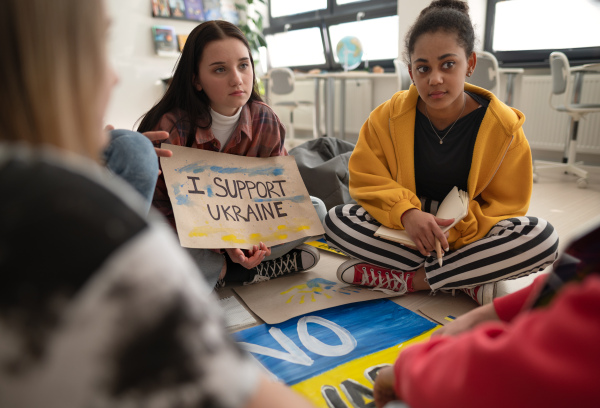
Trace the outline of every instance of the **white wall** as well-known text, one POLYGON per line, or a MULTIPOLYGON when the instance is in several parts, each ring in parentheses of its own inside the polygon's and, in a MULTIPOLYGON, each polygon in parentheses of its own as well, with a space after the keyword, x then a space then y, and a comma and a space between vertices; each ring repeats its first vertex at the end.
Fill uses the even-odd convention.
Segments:
MULTIPOLYGON (((432 0, 398 0, 399 32, 399 56, 402 58, 404 50, 404 38, 410 27, 415 21, 421 10, 428 6, 432 0)), ((485 24, 487 0, 468 0, 469 8, 469 13, 474 26, 476 38, 476 49, 483 49, 483 43, 485 31, 485 24)))
POLYGON ((159 79, 170 76, 177 60, 175 57, 159 57, 155 55, 151 31, 153 25, 173 26, 177 34, 187 34, 199 23, 190 21, 180 21, 172 19, 153 18, 151 12, 151 2, 147 0, 106 0, 107 11, 111 19, 111 25, 109 39, 109 55, 112 63, 120 79, 114 90, 105 119, 106 123, 111 124, 118 128, 132 129, 136 121, 159 99, 163 92, 163 86, 159 79))

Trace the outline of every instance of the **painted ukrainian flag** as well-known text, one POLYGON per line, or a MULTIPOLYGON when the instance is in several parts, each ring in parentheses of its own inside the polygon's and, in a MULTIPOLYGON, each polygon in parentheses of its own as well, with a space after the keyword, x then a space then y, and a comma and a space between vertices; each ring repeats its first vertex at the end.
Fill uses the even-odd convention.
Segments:
POLYGON ((366 406, 372 399, 372 384, 379 368, 393 363, 401 350, 410 344, 428 338, 436 325, 428 320, 386 299, 344 305, 311 313, 276 325, 262 325, 234 333, 238 343, 253 354, 259 362, 282 381, 305 396, 317 406, 341 408, 366 406))

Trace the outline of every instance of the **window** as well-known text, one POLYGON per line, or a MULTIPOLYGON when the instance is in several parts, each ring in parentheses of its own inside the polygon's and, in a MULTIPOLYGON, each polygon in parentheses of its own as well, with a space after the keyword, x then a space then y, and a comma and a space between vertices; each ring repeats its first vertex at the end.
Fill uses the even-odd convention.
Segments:
POLYGON ((363 2, 368 0, 336 0, 336 4, 338 5, 342 5, 352 3, 363 2))
POLYGON ((359 38, 363 49, 363 61, 359 67, 363 67, 366 59, 370 65, 378 64, 393 71, 393 59, 398 57, 398 31, 397 2, 385 0, 269 0, 269 28, 264 30, 270 62, 269 68, 283 66, 307 70, 313 68, 332 70, 341 70, 335 50, 339 40, 348 35, 359 38))
POLYGON ((322 10, 327 8, 327 0, 304 0, 300 1, 292 0, 294 1, 286 0, 270 0, 270 14, 272 18, 276 18, 295 15, 318 10, 322 10))
POLYGON ((270 67, 286 67, 293 66, 297 67, 310 66, 317 66, 324 65, 326 62, 321 34, 321 30, 317 27, 313 27, 285 32, 281 32, 266 36, 267 48, 269 51, 270 67))
MULTIPOLYGON (((348 22, 330 26, 329 29, 331 44, 334 51, 338 43, 343 37, 350 36, 354 36, 358 38, 363 49, 363 60, 373 61, 386 60, 392 60, 398 56, 398 15, 367 20, 348 22), (387 41, 382 41, 383 37, 387 41)), ((340 63, 337 53, 333 52, 333 56, 336 63, 340 63)))
POLYGON ((562 0, 512 0, 508 1, 488 0, 485 41, 484 49, 495 54, 502 66, 548 66, 549 54, 554 51, 562 51, 568 56, 571 62, 584 63, 600 60, 600 32, 597 25, 600 20, 600 2, 593 0, 570 0, 567 5, 562 0))

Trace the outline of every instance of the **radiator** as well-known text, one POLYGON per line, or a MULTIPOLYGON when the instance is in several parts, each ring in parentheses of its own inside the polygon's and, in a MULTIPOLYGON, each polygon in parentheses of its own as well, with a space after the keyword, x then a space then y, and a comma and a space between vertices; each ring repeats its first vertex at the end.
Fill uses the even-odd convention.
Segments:
MULTIPOLYGON (((565 113, 558 112, 552 109, 549 104, 549 97, 551 93, 552 80, 550 76, 524 76, 520 89, 519 102, 516 107, 526 115, 524 130, 532 149, 537 149, 557 151, 564 151, 570 128, 570 116, 565 113)), ((593 113, 585 116, 579 123, 577 143, 577 152, 600 154, 600 113, 593 113)), ((600 75, 586 75, 584 79, 581 103, 600 103, 600 75)), ((562 103, 564 98, 553 96, 554 103, 562 103)))

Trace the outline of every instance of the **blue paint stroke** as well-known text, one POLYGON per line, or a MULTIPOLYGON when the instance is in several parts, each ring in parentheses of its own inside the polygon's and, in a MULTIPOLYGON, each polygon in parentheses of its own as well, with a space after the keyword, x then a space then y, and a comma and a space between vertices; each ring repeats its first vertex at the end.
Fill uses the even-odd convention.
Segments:
POLYGON ((349 286, 345 286, 347 287, 342 287, 337 290, 333 290, 333 292, 335 292, 346 295, 350 295, 353 293, 360 293, 360 290, 353 288, 349 286))
POLYGON ((282 197, 276 198, 254 198, 253 201, 256 202, 262 202, 287 201, 291 201, 295 203, 300 203, 305 201, 306 200, 306 196, 301 195, 297 195, 297 196, 281 198, 282 197))
POLYGON ((315 278, 310 280, 305 284, 309 287, 307 288, 312 288, 319 287, 323 284, 323 289, 327 290, 332 289, 330 288, 334 286, 338 283, 321 278, 315 278))
MULTIPOLYGON (((335 323, 349 331, 357 341, 356 349, 345 355, 334 357, 324 357, 310 351, 304 347, 298 337, 297 324, 302 315, 273 326, 265 324, 244 330, 233 334, 237 341, 259 345, 286 352, 272 337, 268 331, 272 327, 277 327, 314 361, 313 365, 307 366, 293 363, 259 354, 254 355, 265 367, 288 385, 292 385, 321 374, 345 363, 397 345, 415 337, 435 327, 434 323, 386 299, 354 303, 309 313, 308 316, 318 316, 335 323)), ((333 346, 342 344, 336 334, 329 329, 313 323, 308 324, 308 333, 326 344, 333 346)))
POLYGON ((174 194, 177 195, 180 193, 180 188, 183 187, 183 184, 175 183, 173 183, 172 186, 174 194))
POLYGON ((242 167, 223 167, 206 164, 202 164, 202 162, 196 162, 174 170, 180 173, 200 173, 209 170, 215 173, 224 174, 246 174, 249 176, 281 176, 284 172, 284 168, 275 166, 265 167, 244 168, 242 167))
POLYGON ((178 195, 175 197, 177 201, 177 205, 192 206, 193 204, 188 195, 178 195))
MULTIPOLYGON (((325 290, 332 290, 333 292, 337 292, 342 294, 349 295, 352 293, 360 293, 361 291, 351 286, 342 286, 336 290, 332 289, 340 284, 339 282, 334 282, 321 278, 315 278, 310 280, 306 282, 307 287, 311 289, 318 287, 320 287, 325 290)), ((315 290, 314 294, 323 294, 320 292, 315 290)))
POLYGON ((206 193, 208 197, 213 197, 214 195, 214 193, 212 189, 212 186, 207 186, 206 189, 206 193))

